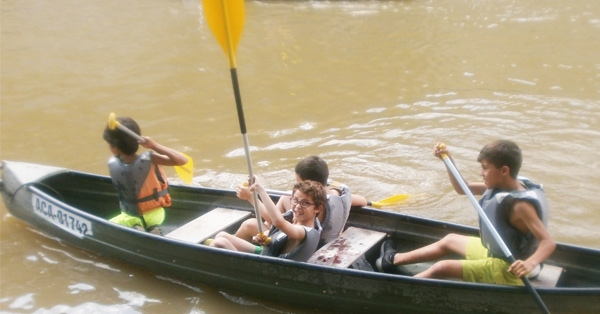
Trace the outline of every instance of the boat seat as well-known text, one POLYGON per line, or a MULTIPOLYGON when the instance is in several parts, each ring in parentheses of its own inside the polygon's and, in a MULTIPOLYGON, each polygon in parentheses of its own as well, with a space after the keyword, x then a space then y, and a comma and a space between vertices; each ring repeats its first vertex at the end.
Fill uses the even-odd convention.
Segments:
POLYGON ((530 279, 531 285, 538 287, 549 287, 547 288, 555 287, 563 271, 563 268, 556 266, 545 264, 541 271, 539 275, 534 279, 530 279))
POLYGON ((308 263, 323 265, 341 268, 347 268, 360 257, 385 237, 385 233, 354 227, 350 227, 345 231, 336 239, 328 243, 317 251, 309 258, 308 263))
POLYGON ((200 243, 219 232, 224 230, 237 223, 249 217, 251 213, 247 211, 224 208, 218 208, 213 209, 209 212, 204 214, 192 221, 180 227, 165 235, 165 237, 195 243, 200 243))

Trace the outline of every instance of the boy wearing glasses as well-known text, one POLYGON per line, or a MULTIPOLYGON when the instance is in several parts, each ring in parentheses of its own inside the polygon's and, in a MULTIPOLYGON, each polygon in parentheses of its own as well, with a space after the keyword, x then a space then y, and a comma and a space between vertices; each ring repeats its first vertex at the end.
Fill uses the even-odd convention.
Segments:
MULTIPOLYGON (((319 243, 322 228, 316 216, 324 210, 328 198, 325 189, 320 183, 313 181, 301 181, 294 186, 293 193, 290 201, 292 206, 290 210, 282 214, 276 207, 264 188, 257 182, 250 187, 250 191, 256 191, 262 200, 266 211, 271 218, 270 241, 266 242, 266 238, 254 237, 255 242, 261 244, 261 254, 299 261, 307 261, 316 250, 319 243)), ((258 251, 256 245, 226 232, 220 232, 210 244, 210 246, 225 248, 230 250, 241 251, 250 253, 258 251)))
MULTIPOLYGON (((300 182, 304 180, 309 180, 319 182, 324 186, 327 193, 327 200, 324 210, 319 212, 318 217, 320 223, 323 229, 319 246, 320 247, 337 238, 342 232, 350 212, 351 205, 366 207, 367 203, 363 196, 352 195, 348 187, 342 184, 327 187, 327 182, 329 175, 328 165, 323 159, 318 156, 310 156, 300 161, 295 167, 296 181, 300 182)), ((235 235, 238 237, 247 241, 251 241, 258 232, 257 222, 255 218, 250 218, 242 223, 235 235)), ((291 196, 281 196, 276 206, 280 213, 284 213, 292 207, 290 201, 291 196)), ((237 186, 237 197, 253 202, 253 198, 249 188, 242 186, 237 186)), ((272 221, 269 213, 265 211, 263 204, 259 201, 258 207, 261 213, 262 218, 265 219, 264 228, 266 230, 270 228, 272 221)))

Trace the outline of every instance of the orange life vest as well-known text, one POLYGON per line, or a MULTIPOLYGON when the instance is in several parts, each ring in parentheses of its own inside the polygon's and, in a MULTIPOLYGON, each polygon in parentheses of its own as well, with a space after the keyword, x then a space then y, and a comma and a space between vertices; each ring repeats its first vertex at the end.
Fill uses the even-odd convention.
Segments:
POLYGON ((171 198, 168 192, 168 183, 163 169, 158 165, 151 162, 152 151, 141 153, 138 157, 132 164, 125 164, 118 158, 113 156, 109 160, 108 165, 111 178, 119 196, 121 211, 133 216, 140 216, 152 210, 162 207, 167 207, 171 205, 171 198))

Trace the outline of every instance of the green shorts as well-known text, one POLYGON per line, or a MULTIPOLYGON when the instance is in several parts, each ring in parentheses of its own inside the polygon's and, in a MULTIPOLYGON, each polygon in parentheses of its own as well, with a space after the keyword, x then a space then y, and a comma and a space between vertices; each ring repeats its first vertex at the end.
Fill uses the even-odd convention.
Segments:
POLYGON ((492 257, 488 257, 488 251, 481 243, 481 239, 478 237, 470 237, 467 244, 466 255, 466 260, 461 260, 463 271, 463 280, 471 282, 488 283, 507 285, 523 286, 522 280, 511 273, 507 271, 511 263, 502 259, 492 257))
MULTIPOLYGON (((144 214, 143 216, 145 223, 146 228, 157 225, 161 225, 164 221, 165 217, 165 211, 163 207, 160 207, 144 214)), ((122 212, 122 213, 117 216, 113 217, 110 221, 115 223, 129 227, 133 227, 137 225, 144 226, 140 217, 132 216, 122 212)))

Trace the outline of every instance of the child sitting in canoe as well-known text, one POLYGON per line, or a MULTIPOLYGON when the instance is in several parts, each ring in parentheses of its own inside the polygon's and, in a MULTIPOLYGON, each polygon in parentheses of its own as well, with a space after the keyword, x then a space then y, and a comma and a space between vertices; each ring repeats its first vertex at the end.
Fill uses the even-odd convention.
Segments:
MULTIPOLYGON (((351 206, 367 206, 367 201, 363 196, 353 195, 350 190, 346 185, 340 184, 333 186, 327 186, 327 182, 329 175, 328 165, 325 160, 318 156, 309 156, 298 162, 294 170, 296 175, 296 182, 307 180, 319 182, 324 186, 327 193, 327 200, 324 208, 318 215, 319 222, 323 228, 321 235, 320 247, 337 238, 343 230, 350 212, 351 206)), ((252 237, 258 233, 258 226, 255 218, 251 218, 243 222, 235 235, 247 241, 251 241, 252 237)), ((290 196, 281 196, 276 206, 279 212, 283 213, 291 209, 290 196)), ((238 186, 236 191, 239 198, 244 199, 252 203, 253 199, 252 194, 247 186, 238 186)), ((269 213, 264 210, 264 206, 259 200, 258 205, 262 218, 264 218, 264 229, 268 229, 271 225, 271 219, 269 213)))
MULTIPOLYGON (((301 181, 294 186, 291 199, 292 209, 282 214, 276 207, 264 188, 257 182, 251 185, 250 189, 258 194, 262 200, 265 209, 271 218, 272 225, 269 231, 270 241, 264 236, 257 235, 253 238, 254 242, 261 244, 260 250, 262 255, 272 256, 299 261, 307 261, 317 248, 322 230, 317 216, 324 208, 327 201, 327 194, 322 184, 314 181, 301 181)), ((256 246, 252 243, 225 232, 221 232, 210 242, 210 246, 251 253, 256 253, 256 246)))
MULTIPOLYGON (((160 227, 165 217, 164 207, 171 206, 171 199, 168 193, 168 187, 167 178, 161 166, 178 166, 186 164, 188 160, 185 156, 176 151, 161 145, 148 137, 143 137, 143 143, 134 138, 118 128, 111 128, 108 124, 103 133, 103 138, 108 142, 110 151, 113 155, 108 161, 110 175, 119 197, 121 214, 109 220, 112 222, 161 235, 160 227), (136 154, 140 145, 151 150, 140 154, 136 154)), ((139 136, 141 132, 139 126, 133 119, 126 117, 119 117, 116 121, 139 136)))
MULTIPOLYGON (((391 240, 382 243, 381 254, 375 264, 381 272, 395 273, 395 266, 436 260, 452 252, 461 256, 464 260, 444 260, 436 262, 432 267, 416 275, 416 277, 445 279, 450 278, 461 279, 465 281, 513 285, 524 285, 520 277, 534 275, 540 264, 553 253, 556 245, 547 229, 548 209, 546 197, 540 185, 517 177, 522 163, 522 153, 516 143, 506 140, 497 140, 483 147, 477 159, 481 165, 481 172, 484 182, 465 183, 471 193, 483 196, 479 203, 490 221, 516 259, 514 263, 510 263, 499 245, 492 236, 492 229, 480 222, 480 237, 472 237, 456 234, 449 234, 442 239, 430 245, 409 252, 397 253, 391 240)), ((449 150, 439 142, 434 148, 434 155, 440 159, 446 154, 451 159, 449 150)), ((449 168, 446 166, 453 186, 458 194, 466 194, 449 168)))

